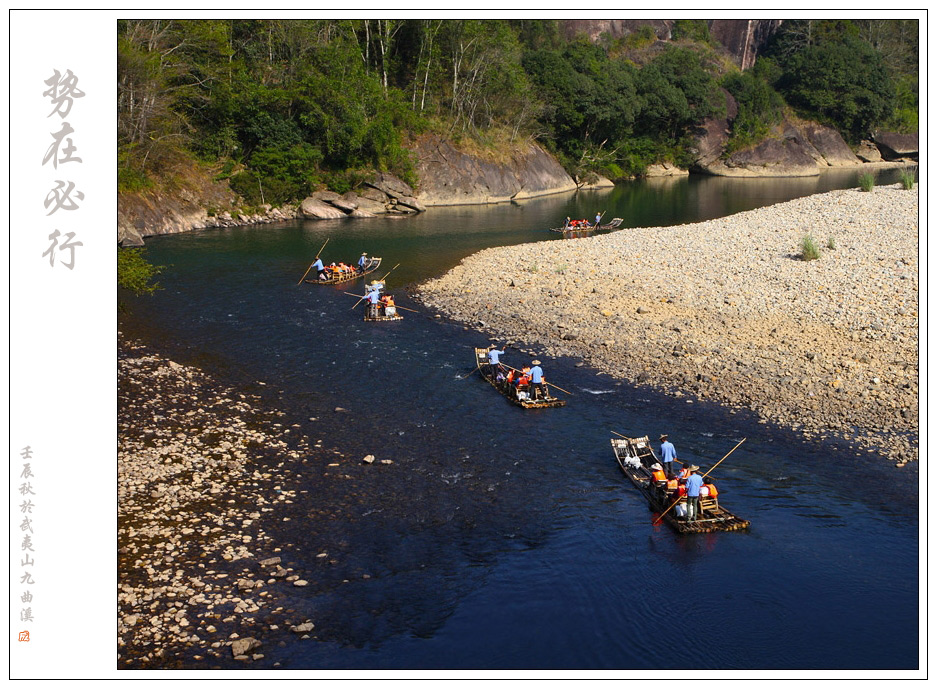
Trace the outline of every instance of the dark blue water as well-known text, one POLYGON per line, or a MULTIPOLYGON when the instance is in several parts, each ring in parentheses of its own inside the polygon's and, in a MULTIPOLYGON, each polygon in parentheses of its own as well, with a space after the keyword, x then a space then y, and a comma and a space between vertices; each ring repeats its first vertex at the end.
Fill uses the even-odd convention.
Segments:
MULTIPOLYGON (((435 209, 414 218, 324 221, 210 231, 148 239, 150 260, 167 266, 156 297, 134 301, 123 330, 234 382, 264 381, 269 403, 287 412, 283 424, 299 424, 303 434, 343 453, 340 482, 325 456, 313 456, 291 469, 304 498, 291 507, 291 519, 268 528, 295 567, 312 572, 310 587, 288 592, 297 617, 315 621, 317 640, 264 648, 265 662, 285 668, 568 668, 890 669, 919 667, 918 476, 912 466, 899 471, 879 456, 855 453, 831 441, 804 443, 791 433, 758 423, 752 416, 624 385, 568 359, 544 361, 548 378, 572 392, 567 407, 529 412, 510 405, 471 372, 474 346, 488 345, 490 336, 438 318, 408 296, 405 288, 445 271, 465 256, 487 246, 556 240, 546 229, 566 217, 624 216, 628 228, 714 217, 853 182, 826 176, 817 180, 682 180, 624 186, 603 194, 566 195, 502 206, 435 209), (715 472, 723 505, 752 522, 750 531, 682 537, 664 525, 654 526, 645 500, 620 473, 608 443, 613 431, 632 436, 670 434, 681 459, 709 467, 743 438, 748 438, 715 472), (389 286, 402 306, 418 310, 395 323, 365 323, 349 292, 361 293, 361 282, 332 287, 295 284, 327 237, 326 260, 355 260, 362 250, 384 258, 389 286), (365 453, 394 464, 362 464, 365 453)), ((528 355, 508 349, 507 364, 526 362, 528 355)))

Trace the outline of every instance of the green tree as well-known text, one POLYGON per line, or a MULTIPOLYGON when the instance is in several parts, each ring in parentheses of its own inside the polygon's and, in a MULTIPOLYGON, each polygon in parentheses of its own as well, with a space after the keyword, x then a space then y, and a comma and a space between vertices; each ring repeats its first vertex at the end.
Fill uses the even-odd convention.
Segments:
POLYGON ((785 61, 783 74, 778 85, 788 102, 809 116, 836 127, 854 141, 867 136, 875 125, 884 121, 893 111, 895 99, 894 87, 880 54, 866 42, 847 33, 841 40, 808 46, 785 61))

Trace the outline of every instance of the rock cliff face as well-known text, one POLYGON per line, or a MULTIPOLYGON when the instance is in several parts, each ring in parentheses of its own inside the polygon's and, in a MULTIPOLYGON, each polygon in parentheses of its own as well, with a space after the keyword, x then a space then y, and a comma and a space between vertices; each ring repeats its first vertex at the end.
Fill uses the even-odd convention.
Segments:
POLYGON ((576 183, 555 159, 535 144, 522 145, 501 161, 468 155, 457 150, 447 141, 435 136, 420 137, 413 148, 418 161, 418 172, 421 183, 418 195, 420 202, 426 206, 492 203, 562 192, 576 189, 576 183))
MULTIPOLYGON (((743 70, 752 66, 759 51, 780 26, 783 20, 756 19, 744 20, 720 20, 707 20, 711 36, 725 47, 735 61, 743 70)), ((596 42, 604 33, 613 38, 620 38, 637 31, 644 26, 652 26, 658 39, 666 41, 671 39, 674 20, 628 20, 594 19, 592 20, 561 20, 561 30, 566 38, 572 38, 580 34, 586 35, 591 41, 596 42)))

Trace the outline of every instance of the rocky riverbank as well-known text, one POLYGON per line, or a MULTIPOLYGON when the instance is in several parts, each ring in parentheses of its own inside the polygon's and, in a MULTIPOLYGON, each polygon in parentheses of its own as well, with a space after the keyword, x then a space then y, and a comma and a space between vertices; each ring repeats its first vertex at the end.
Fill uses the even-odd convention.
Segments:
POLYGON ((504 343, 537 343, 539 357, 576 356, 600 370, 636 384, 653 386, 677 397, 698 398, 755 411, 764 420, 795 429, 808 438, 838 437, 850 441, 858 451, 879 452, 901 466, 918 457, 918 193, 894 186, 866 191, 835 191, 692 225, 629 229, 586 239, 564 240, 484 250, 468 258, 446 275, 420 287, 418 297, 454 319, 487 331, 504 343), (800 260, 801 243, 810 234, 822 252, 819 260, 800 260))
POLYGON ((315 625, 284 602, 284 591, 305 585, 308 574, 293 566, 266 530, 297 497, 290 480, 308 458, 325 455, 320 443, 311 448, 305 437, 277 422, 281 413, 264 411, 257 397, 221 385, 199 369, 177 363, 121 338, 119 343, 118 378, 118 667, 132 669, 188 667, 198 664, 229 667, 263 660, 265 647, 288 635, 310 639, 315 625))

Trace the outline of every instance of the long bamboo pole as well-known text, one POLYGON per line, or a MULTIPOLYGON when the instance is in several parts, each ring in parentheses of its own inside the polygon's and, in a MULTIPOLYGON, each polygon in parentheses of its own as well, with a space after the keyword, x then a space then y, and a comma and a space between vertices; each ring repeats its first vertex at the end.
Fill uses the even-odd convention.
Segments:
MULTIPOLYGON (((712 471, 744 442, 748 438, 744 438, 734 447, 708 471, 703 475, 703 479, 710 474, 712 471)), ((679 496, 653 523, 655 525, 659 523, 663 518, 679 501, 679 496)))
MULTIPOLYGON (((301 284, 305 278, 308 274, 315 262, 314 260, 310 265, 306 272, 297 284, 301 284)), ((321 253, 330 239, 329 237, 322 246, 319 251, 316 255, 316 260, 318 260, 321 253)))

